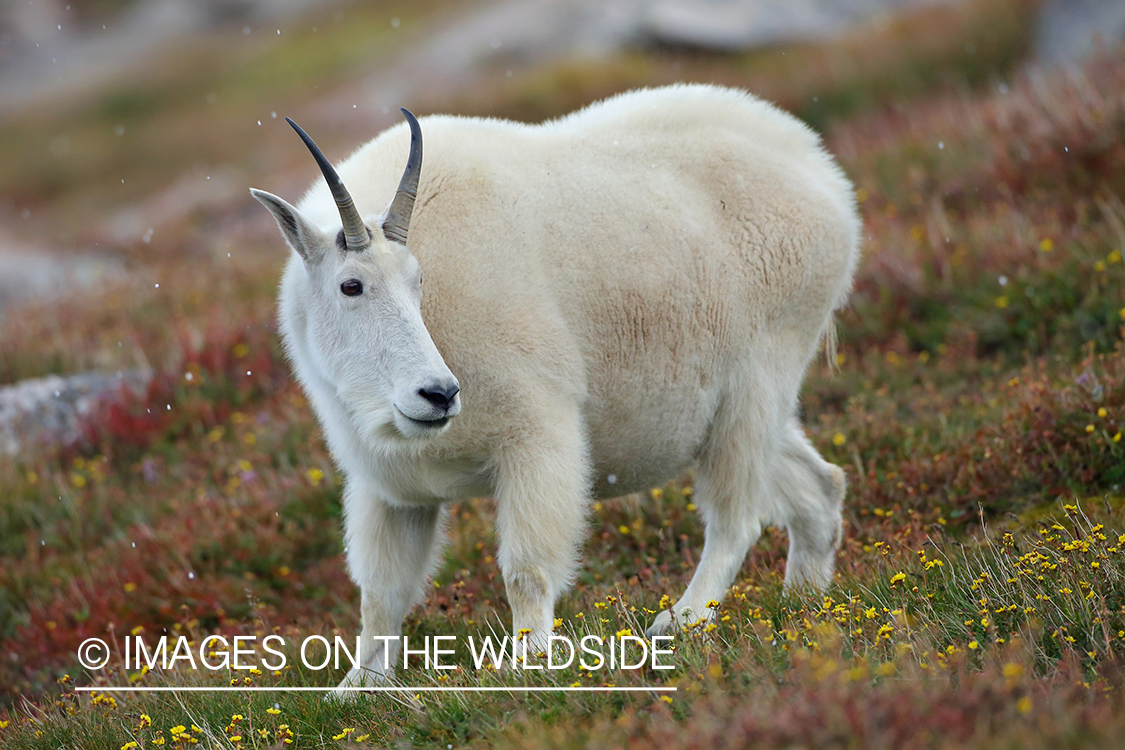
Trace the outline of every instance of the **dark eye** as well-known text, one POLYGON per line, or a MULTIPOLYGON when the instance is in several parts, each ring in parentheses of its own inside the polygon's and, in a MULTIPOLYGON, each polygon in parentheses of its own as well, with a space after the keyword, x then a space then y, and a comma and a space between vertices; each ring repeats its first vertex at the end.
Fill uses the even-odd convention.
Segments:
POLYGON ((342 293, 347 296, 352 297, 357 296, 363 293, 363 285, 358 279, 349 279, 341 284, 340 288, 342 293))

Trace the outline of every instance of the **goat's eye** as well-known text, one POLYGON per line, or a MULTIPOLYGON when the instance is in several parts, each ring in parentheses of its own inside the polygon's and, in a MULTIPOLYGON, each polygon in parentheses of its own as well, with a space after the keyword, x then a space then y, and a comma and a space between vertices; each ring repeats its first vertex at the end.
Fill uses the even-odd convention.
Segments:
POLYGON ((347 296, 352 297, 362 294, 363 290, 363 285, 358 279, 349 279, 341 284, 340 288, 342 293, 347 296))

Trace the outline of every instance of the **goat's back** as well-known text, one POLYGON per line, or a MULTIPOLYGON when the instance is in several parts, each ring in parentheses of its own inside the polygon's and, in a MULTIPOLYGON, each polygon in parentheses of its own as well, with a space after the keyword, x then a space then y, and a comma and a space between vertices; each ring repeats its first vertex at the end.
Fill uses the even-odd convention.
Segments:
MULTIPOLYGON (((627 93, 543 125, 443 116, 422 118, 425 155, 409 245, 425 271, 423 317, 444 359, 462 383, 465 411, 439 443, 474 438, 499 443, 536 429, 573 399, 582 402, 598 474, 616 473, 621 491, 679 471, 696 456, 724 393, 750 356, 767 357, 779 346, 794 350, 790 377, 799 381, 836 308, 844 301, 856 262, 859 224, 849 183, 809 129, 791 116, 742 92, 710 86, 686 85, 627 93)), ((365 146, 338 169, 362 213, 378 214, 392 196, 407 152, 407 129, 399 125, 365 146)), ((304 200, 301 209, 328 229, 339 223, 326 189, 320 184, 304 200)))

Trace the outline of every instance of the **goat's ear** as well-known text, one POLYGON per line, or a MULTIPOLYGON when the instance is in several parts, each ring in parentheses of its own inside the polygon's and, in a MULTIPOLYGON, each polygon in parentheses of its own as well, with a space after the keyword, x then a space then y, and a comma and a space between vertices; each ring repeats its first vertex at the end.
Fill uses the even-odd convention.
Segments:
POLYGON ((321 242, 317 232, 312 225, 297 209, 281 198, 268 192, 250 188, 251 194, 268 209, 276 221, 287 243, 307 262, 318 260, 322 252, 321 242))

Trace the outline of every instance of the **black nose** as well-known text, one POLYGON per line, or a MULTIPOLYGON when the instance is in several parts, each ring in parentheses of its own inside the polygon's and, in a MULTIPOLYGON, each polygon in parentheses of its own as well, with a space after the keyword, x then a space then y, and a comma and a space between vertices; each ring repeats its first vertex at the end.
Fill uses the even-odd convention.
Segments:
POLYGON ((434 384, 427 387, 419 389, 418 394, 423 398, 436 407, 443 409, 448 409, 459 391, 459 387, 456 383, 448 386, 443 386, 439 384, 434 384))

